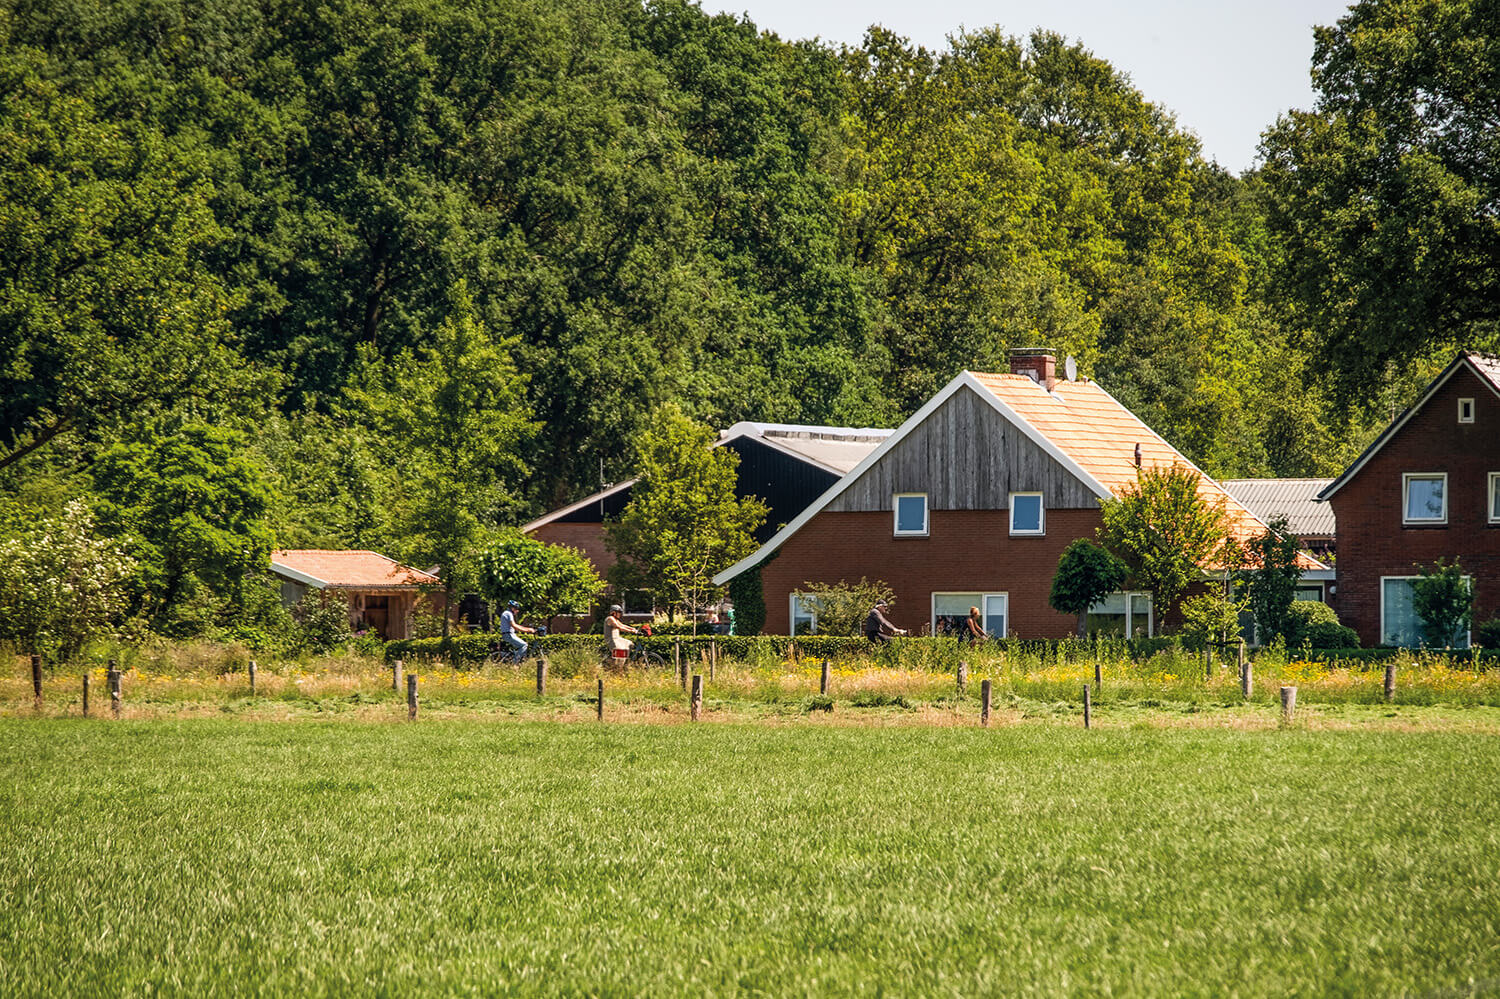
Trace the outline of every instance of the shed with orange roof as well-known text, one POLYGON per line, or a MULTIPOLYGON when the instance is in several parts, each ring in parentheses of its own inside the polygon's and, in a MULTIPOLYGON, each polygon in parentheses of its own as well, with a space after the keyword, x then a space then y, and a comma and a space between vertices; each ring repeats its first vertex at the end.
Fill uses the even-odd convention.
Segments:
MULTIPOLYGON (((776 634, 816 629, 815 613, 803 595, 811 584, 880 579, 897 594, 890 619, 912 633, 953 633, 972 607, 979 607, 991 635, 1054 639, 1073 633, 1077 621, 1052 609, 1047 599, 1060 555, 1075 538, 1093 537, 1102 520, 1099 503, 1135 483, 1139 469, 1178 465, 1198 473, 1200 496, 1225 510, 1233 535, 1243 540, 1266 530, 1255 515, 1092 380, 1057 378, 1051 350, 1013 350, 1010 373, 962 372, 869 455, 749 557, 714 578, 721 585, 743 572, 759 570, 767 608, 766 631, 776 634)), ((1153 634, 1157 624, 1147 593, 1116 593, 1090 614, 1090 627, 1102 633, 1153 634)), ((1332 574, 1326 566, 1304 554, 1304 572, 1332 574)))
POLYGON ((271 555, 271 572, 280 578, 283 602, 291 607, 311 589, 335 593, 348 602, 350 624, 353 631, 371 630, 384 640, 409 638, 414 610, 425 593, 441 584, 438 577, 369 550, 276 550, 271 555))

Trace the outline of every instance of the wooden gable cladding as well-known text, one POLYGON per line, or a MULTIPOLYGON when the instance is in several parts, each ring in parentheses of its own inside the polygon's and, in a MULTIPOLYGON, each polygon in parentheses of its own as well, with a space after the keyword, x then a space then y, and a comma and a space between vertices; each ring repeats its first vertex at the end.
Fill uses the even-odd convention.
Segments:
POLYGON ((1099 509, 1095 493, 970 388, 963 386, 830 502, 825 509, 834 512, 890 511, 893 493, 926 493, 931 510, 1007 510, 1011 492, 1041 492, 1048 509, 1099 509))

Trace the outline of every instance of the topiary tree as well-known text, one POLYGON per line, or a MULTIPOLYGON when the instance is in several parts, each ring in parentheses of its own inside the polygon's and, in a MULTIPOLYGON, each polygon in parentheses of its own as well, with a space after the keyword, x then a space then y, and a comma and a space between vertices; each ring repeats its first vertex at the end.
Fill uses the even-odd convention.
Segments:
POLYGON ((1449 564, 1440 559, 1430 568, 1422 571, 1422 575, 1413 581, 1413 608, 1421 622, 1424 645, 1432 647, 1452 647, 1461 638, 1465 638, 1472 622, 1474 595, 1472 582, 1464 573, 1457 559, 1449 564))
POLYGON ((1071 543, 1060 558, 1049 596, 1050 605, 1059 612, 1077 615, 1078 636, 1085 637, 1088 610, 1110 594, 1122 588, 1129 574, 1128 568, 1121 560, 1093 541, 1081 538, 1071 543))

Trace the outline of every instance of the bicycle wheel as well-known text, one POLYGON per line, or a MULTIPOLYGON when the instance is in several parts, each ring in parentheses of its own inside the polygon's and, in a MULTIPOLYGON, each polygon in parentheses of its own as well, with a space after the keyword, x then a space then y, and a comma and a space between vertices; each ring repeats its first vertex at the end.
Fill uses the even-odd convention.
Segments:
POLYGON ((641 650, 638 654, 639 664, 644 667, 651 668, 665 668, 668 664, 666 659, 661 655, 645 650, 641 650))

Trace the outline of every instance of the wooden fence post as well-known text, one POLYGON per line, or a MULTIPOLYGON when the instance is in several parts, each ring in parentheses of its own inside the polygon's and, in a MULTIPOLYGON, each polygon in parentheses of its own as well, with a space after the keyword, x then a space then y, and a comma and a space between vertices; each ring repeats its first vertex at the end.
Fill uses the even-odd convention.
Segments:
POLYGON ((673 657, 674 673, 680 678, 682 671, 682 664, 681 643, 680 639, 674 639, 673 646, 673 657))
POLYGON ((256 696, 257 664, 255 660, 251 659, 248 663, 248 670, 247 668, 249 687, 249 693, 251 697, 256 696))
POLYGON ((1251 659, 1243 654, 1243 643, 1240 648, 1242 654, 1240 675, 1242 696, 1247 700, 1251 698, 1253 693, 1253 663, 1251 659))
POLYGON ((990 723, 992 687, 992 680, 986 679, 981 682, 981 723, 982 727, 988 727, 990 723))
POLYGON ((83 717, 87 718, 89 714, 89 702, 91 682, 91 673, 85 672, 82 677, 82 713, 83 717))
POLYGON ((679 669, 677 679, 681 690, 686 691, 687 688, 690 665, 688 661, 688 657, 684 657, 679 669))
POLYGON ((411 674, 406 677, 408 716, 409 720, 416 720, 418 712, 418 674, 411 674))
POLYGON ((604 717, 604 682, 602 676, 597 679, 597 699, 596 704, 597 720, 602 722, 604 717))
POLYGON ((403 680, 404 662, 402 659, 398 658, 393 661, 392 670, 392 690, 398 693, 400 692, 403 680))
POLYGON ((1094 666, 1094 688, 1096 693, 1102 687, 1102 664, 1098 657, 1096 651, 1094 666))
POLYGON ((1245 640, 1242 636, 1238 642, 1237 648, 1238 664, 1241 673, 1243 674, 1248 664, 1248 659, 1245 640))
POLYGON ((1280 691, 1282 710, 1282 722, 1288 724, 1292 722, 1295 710, 1297 689, 1295 686, 1281 686, 1280 691))
POLYGON ((41 656, 33 653, 30 658, 34 696, 34 706, 39 711, 42 706, 42 683, 41 656))
POLYGON ((830 684, 830 665, 828 660, 824 659, 821 666, 820 687, 820 694, 827 696, 830 684))
POLYGON ((699 722, 702 702, 702 674, 694 674, 692 678, 692 689, 690 706, 691 720, 695 722, 699 722))
POLYGON ((548 667, 545 658, 538 657, 536 668, 536 693, 538 697, 545 696, 548 667))
POLYGON ((1204 656, 1205 682, 1211 681, 1213 676, 1213 656, 1211 646, 1206 645, 1204 651, 1204 656))
POLYGON ((958 663, 956 675, 956 688, 959 695, 965 694, 968 680, 968 662, 962 660, 958 663))
POLYGON ((110 660, 108 664, 107 678, 110 691, 112 716, 116 718, 120 717, 122 706, 121 674, 114 660, 110 660))
POLYGON ((1090 688, 1086 683, 1083 688, 1083 713, 1084 727, 1087 729, 1091 728, 1091 699, 1090 688))
POLYGON ((1393 703, 1395 691, 1395 664, 1394 660, 1388 660, 1385 666, 1383 686, 1383 695, 1385 703, 1393 703))
POLYGON ((710 681, 715 679, 717 663, 719 658, 719 649, 716 638, 711 641, 710 649, 709 672, 710 681))

